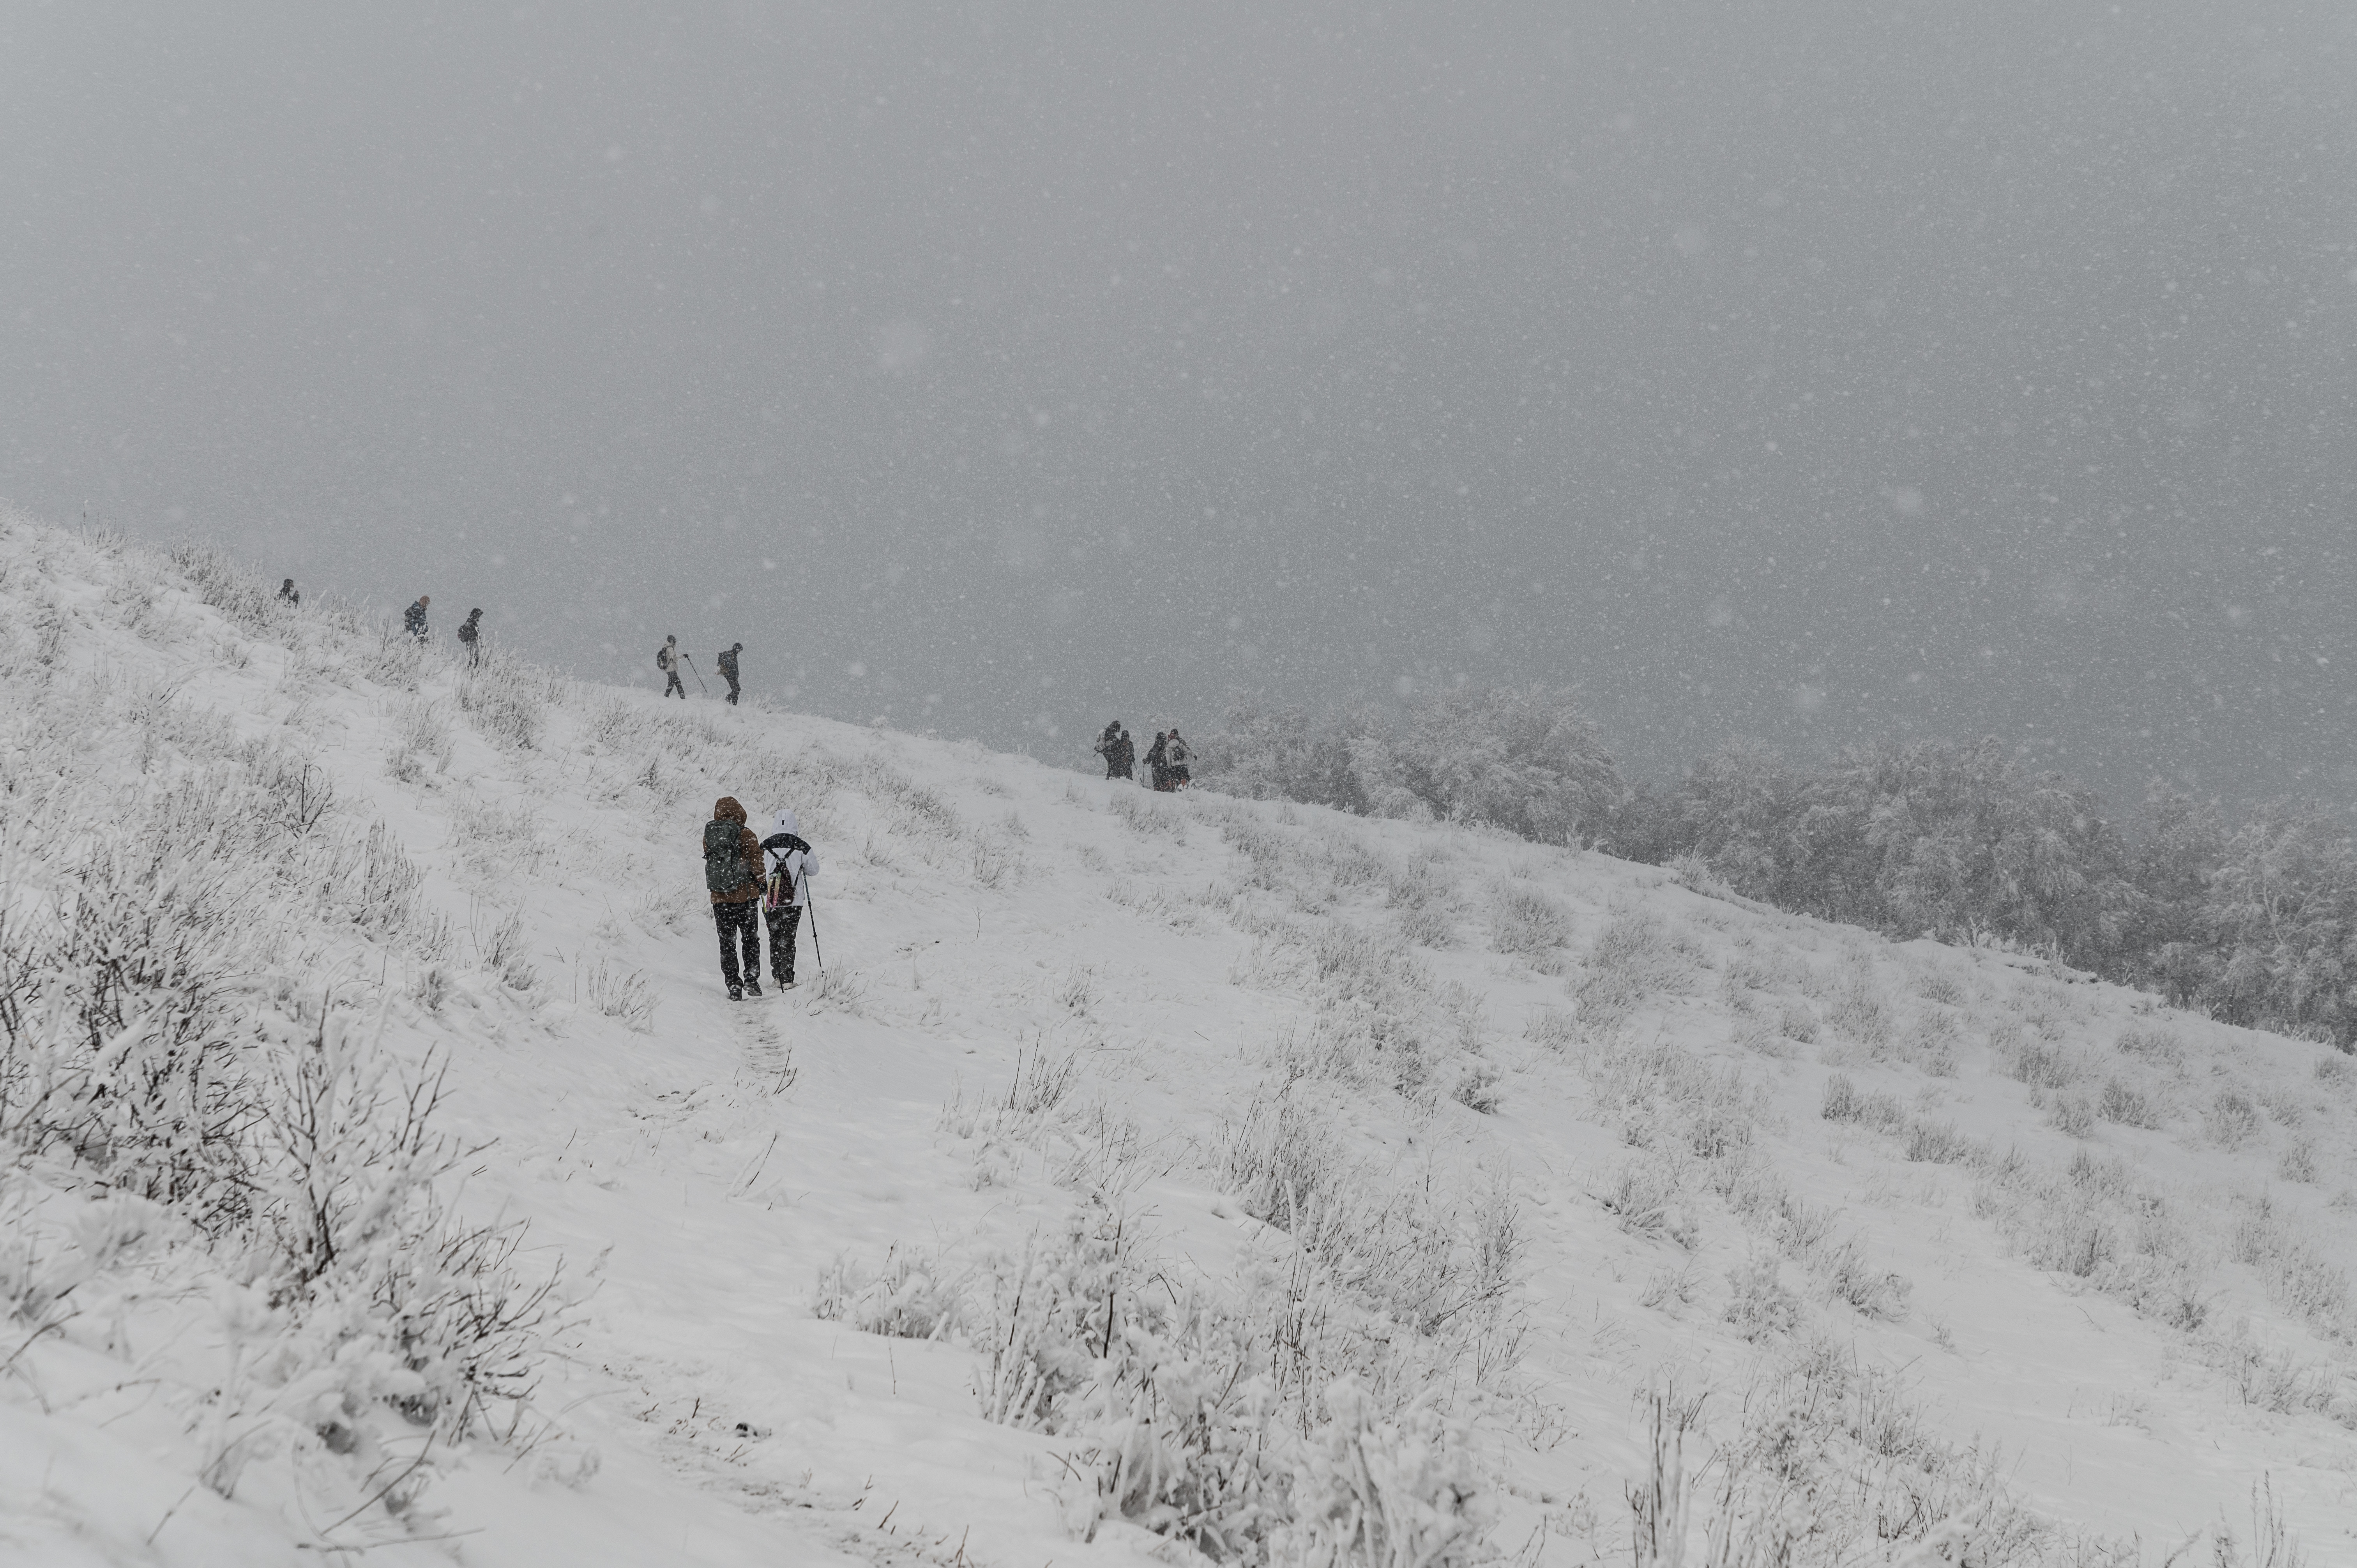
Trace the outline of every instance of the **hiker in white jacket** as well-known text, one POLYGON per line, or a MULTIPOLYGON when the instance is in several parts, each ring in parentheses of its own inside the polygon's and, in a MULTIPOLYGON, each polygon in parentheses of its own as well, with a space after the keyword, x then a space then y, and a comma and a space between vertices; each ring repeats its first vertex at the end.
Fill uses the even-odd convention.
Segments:
POLYGON ((799 836, 798 817, 791 809, 776 812, 774 832, 762 841, 766 874, 763 909, 770 938, 772 974, 782 988, 794 985, 796 933, 806 902, 808 879, 819 872, 819 865, 810 845, 799 836))

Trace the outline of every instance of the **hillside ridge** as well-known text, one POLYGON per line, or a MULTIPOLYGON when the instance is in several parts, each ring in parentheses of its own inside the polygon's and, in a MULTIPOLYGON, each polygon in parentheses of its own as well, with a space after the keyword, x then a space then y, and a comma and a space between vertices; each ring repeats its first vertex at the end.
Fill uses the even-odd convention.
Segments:
POLYGON ((291 609, 218 553, 147 549, 11 516, 0 522, 0 775, 10 957, 0 974, 10 1309, 25 1341, 0 1388, 9 1544, 39 1562, 300 1562, 328 1545, 400 1563, 1172 1561, 1617 1561, 1631 1550, 1632 1486, 1698 1541, 1715 1514, 1801 1562, 2158 1563, 2189 1538, 2255 1563, 2279 1524, 2314 1563, 2357 1562, 2357 1062, 2322 1046, 2224 1026, 2029 955, 1888 940, 1729 897, 1703 878, 1485 832, 1211 794, 1160 796, 958 742, 576 682, 496 651, 477 671, 333 604, 291 609), (824 864, 796 991, 730 1004, 691 846, 718 794, 798 811, 824 864), (263 1122, 132 1136, 54 1086, 203 1049, 211 1084, 252 1085, 263 1122), (363 1160, 338 1165, 281 1135, 285 1104, 330 1105, 363 1160), (429 1132, 403 1144, 398 1101, 436 1084, 429 1132), (1407 1522, 1385 1559, 1362 1522, 1376 1503, 1407 1522), (1663 1490, 1653 1412, 1693 1484, 1663 1490), (497 1331, 459 1324, 457 1300, 489 1301, 497 1331))

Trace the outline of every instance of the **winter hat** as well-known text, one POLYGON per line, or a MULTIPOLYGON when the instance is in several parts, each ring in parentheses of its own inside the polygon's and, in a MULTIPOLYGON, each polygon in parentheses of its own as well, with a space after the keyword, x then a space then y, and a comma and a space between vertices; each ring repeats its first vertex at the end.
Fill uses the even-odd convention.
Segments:
POLYGON ((714 820, 732 820, 741 825, 747 822, 747 814, 744 808, 735 798, 724 796, 717 800, 714 809, 714 820))
POLYGON ((737 651, 741 651, 744 645, 740 641, 732 645, 731 652, 737 651))

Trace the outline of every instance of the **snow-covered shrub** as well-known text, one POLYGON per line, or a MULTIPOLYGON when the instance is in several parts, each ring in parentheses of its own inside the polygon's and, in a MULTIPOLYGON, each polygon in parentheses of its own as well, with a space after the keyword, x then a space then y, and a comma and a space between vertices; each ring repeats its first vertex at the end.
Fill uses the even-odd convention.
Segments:
POLYGON ((613 969, 601 961, 592 966, 588 977, 588 989, 592 1004, 602 1015, 616 1018, 636 1033, 651 1034, 655 1001, 643 971, 613 969))
POLYGON ((1324 1418, 1297 1446, 1289 1491, 1290 1516, 1275 1532, 1278 1559, 1308 1568, 1451 1568, 1478 1560, 1484 1535, 1494 1519, 1494 1503, 1472 1464, 1462 1435, 1425 1399, 1388 1417, 1350 1380, 1336 1380, 1323 1391, 1324 1418))
POLYGON ((2085 1069, 2077 1056, 2063 1047, 2050 1047, 2025 1038, 2017 1031, 1993 1041, 1998 1070, 2033 1089, 2064 1090, 2076 1083, 2085 1069))
POLYGON ((1455 922, 1447 909, 1437 904, 1426 903, 1402 908, 1394 918, 1395 929, 1404 940, 1436 950, 1444 950, 1455 946, 1456 935, 1455 922))
POLYGON ((2117 1078, 2107 1078, 2096 1097, 2095 1111, 2103 1119, 2122 1124, 2157 1131, 2165 1123, 2165 1112, 2156 1097, 2117 1078))
POLYGON ((1857 1237, 1818 1249, 1810 1262, 1830 1297, 1846 1303, 1867 1316, 1896 1321, 1904 1317, 1912 1296, 1912 1283, 1903 1275, 1877 1266, 1867 1255, 1857 1237))
POLYGON ((1666 922, 1644 910, 1632 908, 1615 914, 1598 932, 1582 964, 1582 972, 1573 989, 1581 1027, 1594 1037, 1617 1027, 1650 998, 1659 994, 1682 994, 1690 988, 1694 966, 1671 942, 1666 922))
POLYGON ((465 671, 457 684, 458 706, 486 737, 500 745, 524 750, 538 746, 545 722, 546 703, 544 697, 519 678, 512 661, 495 654, 486 657, 481 666, 465 671))
POLYGON ((1561 950, 1570 938, 1569 915, 1556 901, 1530 886, 1508 879, 1492 887, 1490 902, 1492 949, 1501 953, 1523 958, 1542 974, 1562 972, 1561 950))
POLYGON ((1829 1075, 1823 1095, 1821 1115, 1824 1120, 1855 1122, 1884 1132, 1894 1132, 1905 1125, 1905 1112, 1894 1096, 1879 1091, 1860 1091, 1853 1080, 1843 1073, 1829 1075))
POLYGON ((860 972, 846 965, 838 963, 831 967, 822 965, 802 987, 806 1006, 812 1010, 825 1009, 840 1012, 850 1016, 864 1016, 866 1010, 866 982, 860 972))
POLYGON ((473 923, 472 934, 481 967, 514 991, 528 992, 537 983, 537 972, 530 961, 522 908, 511 911, 505 918, 487 918, 479 911, 473 923))
POLYGON ((1869 970, 1862 965, 1852 970, 1835 1003, 1825 1013, 1825 1023, 1878 1058, 1885 1055, 1892 1042, 1892 1018, 1882 991, 1869 970))
POLYGON ((1624 1142, 1644 1148, 1676 1149, 1704 1161, 1720 1161, 1749 1146, 1762 1112, 1759 1098, 1738 1069, 1719 1068, 1674 1044, 1658 1039, 1640 1046, 1615 1040, 1590 1049, 1583 1064, 1593 1088, 1598 1113, 1620 1121, 1624 1142))
POLYGON ((2226 1089, 2216 1092, 2201 1112, 2204 1133, 2219 1146, 2229 1149, 2238 1148, 2256 1135, 2260 1129, 2259 1114, 2250 1099, 2239 1090, 2226 1089))
POLYGON ((2160 1028, 2129 1028, 2122 1031, 2115 1043, 2118 1051, 2166 1070, 2174 1071, 2181 1069, 2185 1053, 2182 1042, 2173 1032, 2160 1028))
POLYGON ((2048 1112, 2049 1121, 2055 1129, 2072 1138, 2086 1138, 2093 1134, 2097 1118, 2095 1105, 2087 1096, 2078 1093, 2066 1093, 2054 1096, 2048 1112))
POLYGON ((388 758, 388 772, 404 782, 414 782, 429 765, 436 771, 447 771, 452 759, 453 737, 447 712, 438 704, 414 697, 402 704, 393 724, 393 747, 388 758))
POLYGON ((2083 1148, 2060 1176, 2017 1158, 1989 1161, 1982 1165, 1972 1203, 1975 1215, 1994 1222, 2030 1265, 2078 1277, 2167 1325, 2190 1331, 2201 1326, 2211 1309, 2199 1250, 2187 1238, 2167 1197, 2138 1183, 2122 1162, 2095 1160, 2083 1148))
POLYGON ((1631 1235, 1668 1240, 1690 1251, 1699 1239, 1694 1215, 1683 1200, 1683 1173, 1677 1165, 1658 1155, 1640 1154, 1622 1161, 1595 1195, 1599 1204, 1631 1235))
POLYGON ((2313 1250, 2276 1212, 2271 1201, 2262 1197, 2248 1204, 2229 1235, 2229 1254, 2237 1262, 2251 1266, 2263 1282, 2272 1301, 2291 1316, 2308 1320, 2328 1336, 2346 1343, 2357 1343, 2357 1300, 2347 1270, 2313 1250))
POLYGON ((1339 1284, 1393 1319, 1428 1336, 1500 1302, 1516 1282, 1515 1209, 1511 1196, 1493 1192, 1476 1204, 1445 1205, 1420 1184, 1395 1181, 1348 1155, 1323 1121, 1286 1096, 1273 1107, 1259 1101, 1229 1131, 1221 1179, 1249 1214, 1284 1231, 1339 1284))
POLYGON ((1782 1285, 1778 1262, 1772 1253, 1758 1252, 1742 1267, 1727 1271, 1730 1296, 1722 1316, 1743 1338, 1755 1344, 1792 1334, 1802 1325, 1803 1309, 1799 1297, 1782 1285))
POLYGON ((1559 1050, 1565 1050, 1577 1042, 1578 1036, 1577 1021, 1573 1014, 1559 1008, 1543 1006, 1534 1010, 1523 1029, 1523 1038, 1559 1050))
POLYGON ((1985 1156, 1986 1151, 1980 1144, 1961 1134, 1953 1122, 1917 1120, 1908 1123, 1904 1142, 1904 1157, 1911 1162, 1943 1164, 1968 1163, 1985 1156))
POLYGON ((878 1266, 867 1267, 845 1252, 820 1272, 812 1303, 813 1316, 822 1320, 840 1322, 863 1332, 904 1338, 940 1339, 961 1336, 966 1325, 965 1274, 951 1273, 941 1252, 925 1261, 894 1245, 878 1266))
POLYGON ((232 625, 250 632, 271 634, 276 622, 296 613, 293 607, 277 599, 275 587, 238 564, 216 546, 190 541, 173 545, 168 558, 183 574, 200 601, 220 611, 232 625))

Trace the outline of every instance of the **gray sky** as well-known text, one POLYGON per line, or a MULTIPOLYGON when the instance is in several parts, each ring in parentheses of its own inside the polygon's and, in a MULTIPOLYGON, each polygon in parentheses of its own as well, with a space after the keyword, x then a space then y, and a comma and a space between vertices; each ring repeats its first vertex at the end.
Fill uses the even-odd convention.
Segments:
POLYGON ((1332 7, 12 5, 0 17, 0 494, 38 513, 222 540, 261 569, 394 607, 430 591, 443 629, 478 603, 500 636, 589 675, 645 681, 666 631, 698 655, 742 638, 749 684, 799 705, 1079 757, 1104 718, 1210 722, 1231 690, 1318 706, 1458 680, 1579 682, 1633 772, 1658 777, 1730 734, 1760 736, 1799 757, 1873 735, 1996 733, 2131 799, 2156 771, 2225 794, 2357 797, 2352 327, 2357 324, 2357 10, 2327 4, 1792 4, 1332 7))

